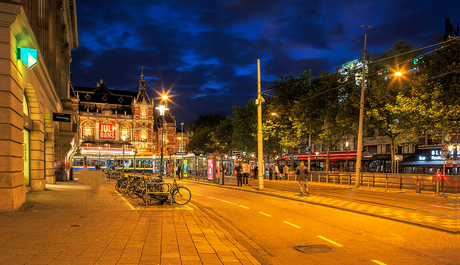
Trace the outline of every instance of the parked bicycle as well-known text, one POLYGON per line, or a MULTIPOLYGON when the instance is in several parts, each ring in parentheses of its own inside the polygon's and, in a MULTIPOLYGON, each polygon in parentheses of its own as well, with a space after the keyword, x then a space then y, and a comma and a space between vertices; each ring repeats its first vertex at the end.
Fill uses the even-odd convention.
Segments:
POLYGON ((132 197, 136 196, 142 199, 146 206, 147 205, 154 201, 159 204, 169 203, 170 205, 174 204, 180 205, 184 205, 188 203, 191 199, 191 193, 189 189, 183 186, 178 185, 176 179, 171 183, 164 182, 161 178, 149 178, 147 179, 144 178, 140 179, 132 180, 131 184, 127 185, 127 194, 132 197))

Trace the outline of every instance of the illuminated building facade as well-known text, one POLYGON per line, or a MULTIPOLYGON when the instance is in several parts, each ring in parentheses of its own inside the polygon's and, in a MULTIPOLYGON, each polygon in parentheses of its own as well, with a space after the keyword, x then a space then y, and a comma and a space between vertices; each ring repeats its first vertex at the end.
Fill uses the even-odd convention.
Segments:
MULTIPOLYGON (((78 112, 79 128, 79 150, 76 155, 99 155, 99 147, 103 151, 102 156, 120 156, 124 144, 124 155, 135 155, 139 158, 146 157, 150 158, 154 157, 159 158, 161 154, 161 121, 162 117, 157 109, 153 100, 149 97, 145 85, 144 75, 141 74, 138 91, 134 92, 108 89, 101 79, 96 88, 74 86, 73 109, 78 112)), ((183 152, 182 143, 186 146, 190 135, 181 132, 176 125, 176 117, 167 109, 164 114, 163 131, 164 140, 163 145, 165 158, 172 157, 179 152, 183 152)), ((158 105, 167 103, 163 101, 158 105)))
POLYGON ((56 160, 63 160, 76 131, 72 131, 72 123, 70 119, 65 122, 53 122, 53 114, 66 112, 69 100, 71 51, 78 46, 76 0, 50 0, 44 1, 26 0, 0 1, 0 117, 0 128, 2 132, 0 142, 0 166, 0 211, 14 211, 25 202, 27 192, 31 190, 44 190, 47 183, 55 183, 55 173, 54 166, 56 160))

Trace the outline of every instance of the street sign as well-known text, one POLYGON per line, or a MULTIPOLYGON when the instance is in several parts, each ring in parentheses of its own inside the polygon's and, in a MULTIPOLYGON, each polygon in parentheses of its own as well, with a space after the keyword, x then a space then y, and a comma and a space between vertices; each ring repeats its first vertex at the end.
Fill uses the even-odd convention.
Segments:
POLYGON ((440 154, 442 158, 447 158, 448 156, 448 152, 443 150, 441 150, 440 154))
POLYGON ((30 69, 32 69, 38 62, 38 53, 36 49, 28 48, 19 48, 18 51, 18 56, 21 61, 30 69))
POLYGON ((393 160, 398 161, 402 161, 403 159, 403 155, 395 155, 395 159, 393 160))
POLYGON ((71 114, 69 113, 53 113, 53 121, 64 122, 70 122, 71 120, 71 114))

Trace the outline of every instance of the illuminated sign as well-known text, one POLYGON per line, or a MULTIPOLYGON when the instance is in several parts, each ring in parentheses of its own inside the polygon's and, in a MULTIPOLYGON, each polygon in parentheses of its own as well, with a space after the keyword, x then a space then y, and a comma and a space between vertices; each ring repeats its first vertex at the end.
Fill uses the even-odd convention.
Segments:
POLYGON ((207 175, 208 180, 213 180, 213 159, 208 159, 207 162, 207 166, 208 170, 207 175))
POLYGON ((99 123, 98 132, 99 139, 115 140, 116 138, 116 128, 115 124, 111 124, 99 123))
POLYGON ((98 154, 105 155, 122 155, 124 152, 124 155, 134 155, 134 151, 133 148, 124 148, 111 148, 101 147, 100 149, 97 147, 83 147, 81 151, 82 154, 87 154, 100 155, 98 154))
POLYGON ((18 56, 21 61, 30 69, 31 69, 36 65, 38 64, 38 53, 36 49, 28 48, 19 48, 18 51, 18 56))
POLYGON ((186 178, 187 176, 187 164, 188 166, 187 160, 184 160, 183 165, 184 169, 183 167, 183 177, 186 178))

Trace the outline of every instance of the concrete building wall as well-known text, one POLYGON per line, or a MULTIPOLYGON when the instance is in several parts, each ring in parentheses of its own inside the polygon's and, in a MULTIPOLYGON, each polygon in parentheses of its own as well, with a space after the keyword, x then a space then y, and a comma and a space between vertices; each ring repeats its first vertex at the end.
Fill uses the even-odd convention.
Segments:
POLYGON ((30 190, 45 190, 46 176, 53 176, 51 172, 54 150, 53 122, 51 120, 51 113, 62 111, 62 105, 45 64, 38 44, 23 7, 20 3, 12 2, 0 2, 0 128, 1 132, 0 137, 0 192, 0 211, 12 211, 18 208, 25 202, 26 192, 30 190), (38 64, 30 70, 18 57, 18 48, 27 48, 38 49, 38 64), (23 133, 26 127, 30 129, 29 136, 29 156, 24 156, 26 152, 23 133), (26 99, 30 118, 33 124, 26 124, 24 115, 23 100, 24 96, 26 99), (30 167, 30 183, 24 183, 24 165, 26 161, 30 167), (47 139, 44 138, 47 131, 47 139))

